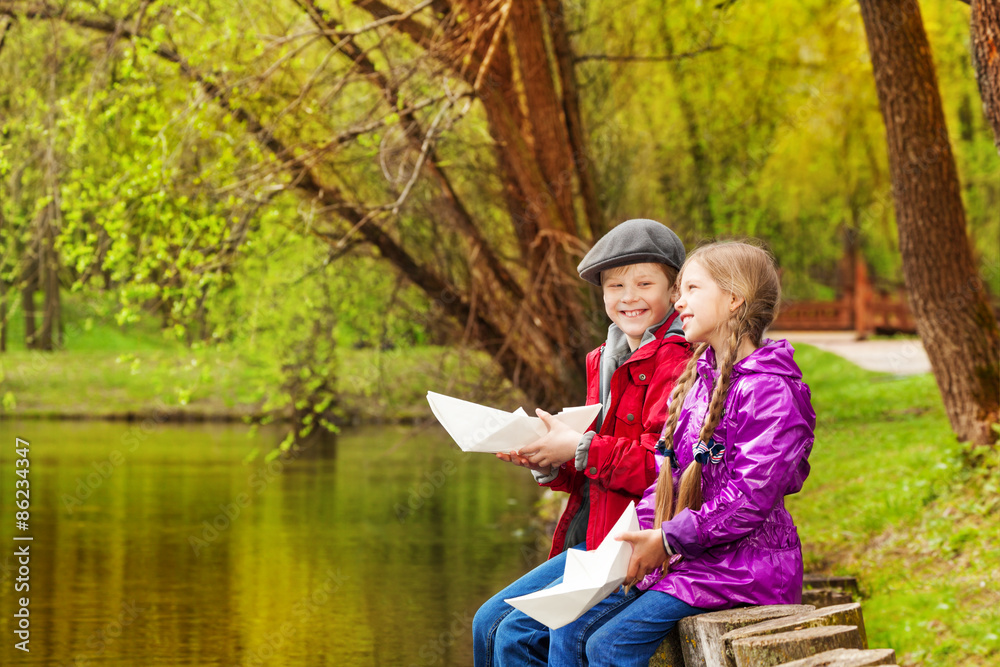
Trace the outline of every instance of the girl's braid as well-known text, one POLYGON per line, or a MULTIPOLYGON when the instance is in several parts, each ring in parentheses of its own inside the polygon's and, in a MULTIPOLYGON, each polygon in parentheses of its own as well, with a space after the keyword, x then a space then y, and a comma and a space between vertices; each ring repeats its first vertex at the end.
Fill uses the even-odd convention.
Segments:
MULTIPOLYGON (((685 399, 693 384, 696 374, 698 360, 708 347, 708 343, 702 343, 696 347, 683 372, 675 384, 671 396, 667 419, 664 426, 663 437, 666 449, 673 450, 673 436, 685 399)), ((668 519, 672 516, 673 496, 673 485, 672 466, 669 460, 665 459, 659 473, 656 490, 656 498, 655 527, 659 528, 663 521, 668 519)))
MULTIPOLYGON (((729 338, 725 355, 719 367, 719 376, 714 388, 706 417, 699 434, 699 442, 708 443, 712 438, 721 418, 726 398, 731 382, 732 370, 738 354, 739 344, 744 336, 740 324, 735 324, 729 338)), ((702 464, 693 460, 684 471, 680 483, 677 511, 684 508, 695 510, 700 509, 703 500, 702 489, 702 464)))

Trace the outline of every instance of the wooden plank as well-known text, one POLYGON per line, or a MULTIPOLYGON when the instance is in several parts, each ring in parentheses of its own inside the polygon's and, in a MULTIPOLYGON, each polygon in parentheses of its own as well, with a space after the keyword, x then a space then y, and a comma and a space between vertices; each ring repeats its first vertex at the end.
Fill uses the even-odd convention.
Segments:
POLYGON ((823 608, 837 605, 846 604, 853 602, 852 595, 847 591, 836 588, 811 588, 803 590, 802 599, 803 604, 809 604, 819 608, 823 608))
POLYGON ((666 636, 649 662, 647 667, 685 667, 680 637, 680 628, 678 623, 666 636))
POLYGON ((823 608, 801 614, 776 619, 731 630, 722 637, 724 661, 728 667, 737 667, 733 645, 736 640, 757 636, 761 636, 817 627, 834 625, 855 626, 862 645, 854 648, 867 648, 867 640, 860 603, 851 603, 823 608))
POLYGON ((738 608, 702 614, 682 619, 679 624, 681 649, 686 667, 724 667, 725 663, 723 637, 732 630, 774 619, 803 614, 815 611, 813 605, 770 605, 738 608))
POLYGON ((863 648, 861 638, 856 626, 833 625, 816 627, 774 634, 741 638, 733 641, 732 646, 736 667, 774 667, 791 661, 816 655, 836 648, 863 648))
POLYGON ((896 659, 895 652, 891 649, 870 649, 866 650, 852 649, 836 649, 821 653, 811 657, 784 663, 780 667, 871 667, 879 665, 896 665, 896 659))
POLYGON ((835 576, 819 574, 805 574, 803 578, 803 589, 824 588, 837 588, 848 592, 854 596, 859 596, 859 590, 857 578, 849 576, 835 576))

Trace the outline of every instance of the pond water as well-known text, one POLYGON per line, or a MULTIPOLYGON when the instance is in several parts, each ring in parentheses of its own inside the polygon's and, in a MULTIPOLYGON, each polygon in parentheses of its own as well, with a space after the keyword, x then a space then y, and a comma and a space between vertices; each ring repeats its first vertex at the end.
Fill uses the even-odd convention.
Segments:
POLYGON ((339 665, 471 665, 471 620, 478 606, 494 592, 545 557, 537 530, 529 527, 539 492, 527 472, 481 454, 462 454, 439 427, 368 427, 344 431, 338 438, 314 442, 296 456, 266 462, 264 455, 281 441, 278 431, 263 429, 253 435, 243 426, 24 421, 0 421, 0 663, 7 665, 339 665), (27 533, 15 527, 15 436, 29 441, 30 520, 27 533), (15 649, 16 599, 30 598, 30 654, 15 649), (30 544, 30 592, 14 593, 18 573, 14 550, 30 544), (14 536, 32 535, 32 542, 12 540, 14 536))

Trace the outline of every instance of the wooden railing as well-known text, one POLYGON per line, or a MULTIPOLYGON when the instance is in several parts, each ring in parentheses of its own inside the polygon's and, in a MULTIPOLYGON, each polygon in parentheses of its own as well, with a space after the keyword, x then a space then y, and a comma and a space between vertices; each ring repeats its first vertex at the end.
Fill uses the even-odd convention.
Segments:
POLYGON ((833 302, 809 301, 792 302, 784 304, 774 325, 774 329, 791 330, 855 330, 861 338, 873 334, 916 333, 916 326, 903 291, 894 294, 874 293, 860 299, 850 293, 833 302))
MULTIPOLYGON (((862 261, 849 261, 845 260, 845 265, 853 265, 853 270, 845 270, 844 274, 852 277, 846 284, 843 294, 834 301, 793 301, 784 303, 772 328, 782 330, 819 331, 845 331, 854 330, 860 340, 874 334, 890 335, 897 333, 916 334, 916 323, 909 306, 905 289, 899 288, 893 291, 876 289, 869 279, 866 264, 862 261)), ((994 296, 990 298, 994 315, 1000 320, 1000 299, 994 296)))

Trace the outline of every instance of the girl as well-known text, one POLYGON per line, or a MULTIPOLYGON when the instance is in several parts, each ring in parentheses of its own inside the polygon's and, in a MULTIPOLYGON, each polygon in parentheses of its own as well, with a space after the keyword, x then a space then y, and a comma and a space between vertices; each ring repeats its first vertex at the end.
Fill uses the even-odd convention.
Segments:
POLYGON ((801 598, 802 572, 801 547, 793 521, 784 506, 783 497, 799 491, 808 473, 816 417, 789 343, 761 338, 776 315, 781 288, 772 258, 765 250, 743 243, 727 242, 704 246, 690 255, 680 273, 680 297, 675 304, 688 340, 700 344, 673 391, 657 457, 660 473, 637 507, 641 530, 618 537, 634 545, 624 590, 614 593, 573 623, 550 633, 549 665, 646 665, 667 632, 684 616, 741 605, 798 603, 801 598))

